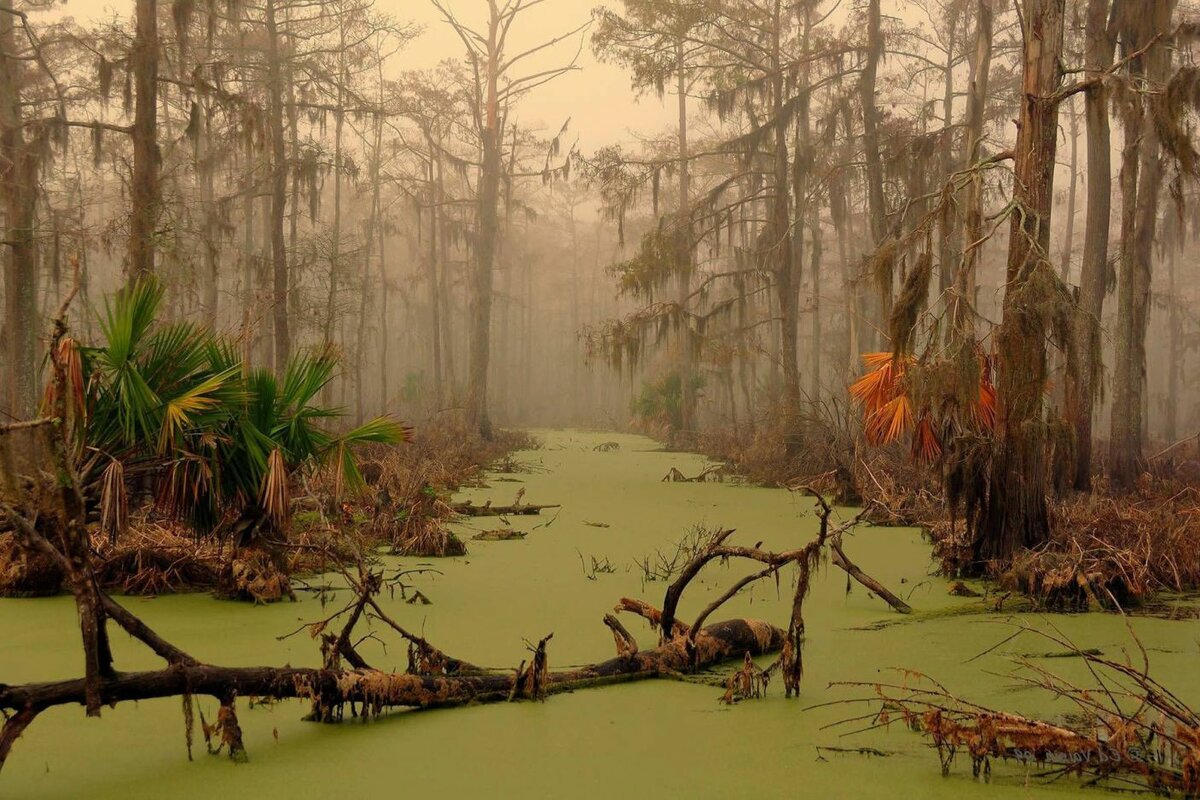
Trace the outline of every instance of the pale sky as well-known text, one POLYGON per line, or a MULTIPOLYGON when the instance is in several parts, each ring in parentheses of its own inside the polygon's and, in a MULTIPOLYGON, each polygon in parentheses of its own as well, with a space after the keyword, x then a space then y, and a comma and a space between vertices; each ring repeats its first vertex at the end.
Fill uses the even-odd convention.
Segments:
MULTIPOLYGON (((583 68, 535 90, 522 103, 517 117, 526 125, 543 127, 548 135, 556 132, 568 116, 573 120, 564 148, 579 137, 580 147, 585 153, 615 141, 631 139, 629 130, 650 134, 673 124, 672 114, 654 94, 635 99, 627 74, 620 68, 596 62, 590 47, 590 32, 586 33, 579 64, 583 68)), ((399 19, 409 19, 425 26, 425 33, 396 61, 417 68, 428 67, 447 57, 461 57, 465 52, 464 46, 428 0, 378 0, 377 7, 399 19)), ((510 54, 520 52, 528 47, 564 33, 587 21, 599 0, 548 0, 520 16, 511 33, 510 54)), ((529 72, 535 72, 570 62, 580 44, 578 35, 528 61, 529 72)), ((447 7, 466 25, 481 28, 487 17, 486 0, 446 0, 447 7)))
MULTIPOLYGON (((548 134, 556 133, 569 116, 572 121, 564 148, 579 138, 579 147, 585 154, 614 141, 631 140, 630 130, 651 135, 674 124, 672 112, 654 95, 636 98, 631 90, 628 75, 620 68, 596 62, 590 46, 590 32, 584 32, 583 50, 577 62, 581 68, 537 89, 523 100, 516 115, 523 125, 540 128, 548 134)), ((407 49, 392 57, 392 71, 428 68, 447 58, 463 58, 465 47, 429 0, 377 0, 376 8, 399 21, 411 21, 424 26, 424 33, 407 49)), ((511 31, 509 53, 515 54, 544 41, 567 32, 589 20, 593 9, 602 0, 548 0, 520 16, 511 31)), ((108 0, 72 0, 61 11, 82 21, 132 15, 133 3, 108 0)), ((580 34, 526 61, 530 73, 569 63, 579 48, 580 34)), ((444 0, 447 7, 467 26, 482 28, 487 18, 486 0, 444 0)))

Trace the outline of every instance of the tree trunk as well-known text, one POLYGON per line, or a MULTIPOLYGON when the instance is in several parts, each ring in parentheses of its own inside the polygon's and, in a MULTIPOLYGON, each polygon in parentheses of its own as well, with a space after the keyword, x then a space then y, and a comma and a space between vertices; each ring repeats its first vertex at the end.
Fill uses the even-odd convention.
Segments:
POLYGON ((248 135, 245 144, 243 170, 244 174, 242 215, 243 237, 241 252, 242 264, 242 272, 244 359, 248 364, 255 363, 256 350, 255 345, 262 334, 259 330, 256 276, 256 261, 254 229, 255 196, 258 189, 256 178, 256 161, 252 143, 248 135))
MULTIPOLYGON (((1136 95, 1126 108, 1125 143, 1122 153, 1122 250, 1119 268, 1118 320, 1114 338, 1116 344, 1110 450, 1110 477, 1115 488, 1131 489, 1143 464, 1146 357, 1145 341, 1149 318, 1153 244, 1156 237, 1159 197, 1164 172, 1157 130, 1143 99, 1136 95)), ((1130 54, 1150 45, 1151 37, 1168 29, 1176 0, 1154 0, 1131 12, 1122 32, 1123 50, 1130 54)), ((1136 84, 1143 79, 1156 87, 1166 83, 1169 67, 1169 50, 1155 43, 1146 54, 1130 61, 1129 74, 1136 84)))
MULTIPOLYGON (((878 111, 875 100, 878 66, 883 50, 880 0, 869 0, 867 11, 867 39, 864 65, 859 85, 863 117, 863 144, 866 173, 868 217, 873 248, 879 247, 887 237, 886 203, 883 184, 883 168, 878 129, 878 111)), ((878 277, 879 303, 877 334, 877 349, 884 350, 886 321, 890 314, 892 302, 892 278, 890 273, 878 277)))
POLYGON ((1064 283, 1068 282, 1074 249, 1074 237, 1078 180, 1079 176, 1078 117, 1075 106, 1074 96, 1068 100, 1069 121, 1068 136, 1070 143, 1070 178, 1061 259, 1060 276, 1064 283))
POLYGON ((157 0, 136 0, 136 32, 131 59, 136 92, 133 140, 134 161, 131 188, 132 211, 130 229, 128 274, 131 280, 154 274, 156 233, 161 204, 161 189, 159 175, 159 152, 157 138, 159 40, 157 26, 157 0))
POLYGON ((783 10, 781 0, 776 0, 774 7, 772 52, 772 114, 775 120, 774 173, 770 233, 770 245, 775 251, 775 265, 774 273, 779 314, 780 355, 784 386, 784 443, 789 456, 795 456, 800 445, 799 416, 801 401, 798 346, 798 300, 796 266, 794 262, 790 194, 791 190, 788 137, 789 125, 785 124, 785 106, 782 46, 783 10))
MULTIPOLYGON (((947 10, 947 24, 949 28, 949 39, 947 47, 942 104, 943 112, 943 130, 941 138, 943 180, 948 180, 955 169, 954 146, 954 112, 955 86, 954 77, 955 55, 958 41, 959 21, 962 12, 954 5, 947 10)), ((958 226, 952 203, 943 206, 939 228, 939 284, 944 294, 953 284, 958 265, 956 257, 958 226)))
MULTIPOLYGON (((288 96, 287 117, 290 158, 292 162, 290 194, 288 213, 289 222, 288 249, 291 258, 295 261, 298 247, 301 186, 299 131, 299 111, 296 99, 296 85, 294 68, 289 64, 287 75, 288 96)), ((301 315, 301 294, 297 289, 300 270, 289 269, 289 282, 288 303, 289 319, 299 319, 301 315)), ((290 22, 290 8, 284 19, 290 22)))
POLYGON ((493 435, 488 405, 488 381, 495 249, 498 229, 498 206, 502 165, 501 153, 502 137, 499 102, 500 49, 498 8, 491 2, 492 13, 489 29, 485 70, 481 137, 482 163, 478 188, 478 228, 475 246, 475 263, 470 280, 468 370, 464 420, 468 429, 488 439, 493 435))
POLYGON ((289 277, 288 257, 284 232, 288 169, 284 128, 284 91, 280 47, 280 37, 276 20, 276 0, 266 0, 266 18, 268 45, 269 131, 271 142, 271 166, 270 235, 272 263, 272 313, 274 338, 273 363, 274 369, 281 374, 286 368, 291 356, 291 346, 288 311, 289 277))
POLYGON ((1168 383, 1164 435, 1168 444, 1178 441, 1178 406, 1185 399, 1181 391, 1186 352, 1183 346, 1183 337, 1181 313, 1181 301, 1177 292, 1177 275, 1179 256, 1185 235, 1180 224, 1175 222, 1176 234, 1168 244, 1169 252, 1167 258, 1168 280, 1168 383))
POLYGON ((975 547, 976 562, 1007 561, 1019 548, 1038 546, 1049 537, 1049 520, 1046 496, 1045 429, 1042 414, 1042 400, 1047 378, 1046 337, 1050 314, 1044 308, 1057 300, 1044 295, 1055 277, 1048 257, 1057 144, 1058 102, 1054 96, 1061 83, 1065 0, 1027 0, 1023 22, 1024 40, 1021 109, 1015 153, 1013 201, 1019 212, 1012 215, 1003 316, 998 333, 998 409, 989 495, 983 507, 975 547))
MULTIPOLYGON (((1074 485, 1077 490, 1088 490, 1091 484, 1093 441, 1093 407, 1099 384, 1101 341, 1100 325, 1107 286, 1112 187, 1110 123, 1108 113, 1108 91, 1103 81, 1097 81, 1085 92, 1085 120, 1087 143, 1087 207, 1078 306, 1073 328, 1074 357, 1068 365, 1067 396, 1067 413, 1075 432, 1075 464, 1074 485)), ((1115 41, 1108 18, 1112 0, 1088 0, 1086 27, 1086 67, 1089 75, 1094 76, 1106 72, 1113 64, 1115 41)))
POLYGON ((428 262, 429 296, 431 320, 431 345, 432 373, 435 408, 441 410, 443 403, 444 376, 443 372, 442 307, 442 294, 439 275, 439 240, 441 235, 439 221, 441 197, 440 188, 440 141, 437 146, 436 155, 434 144, 430 137, 429 186, 430 184, 429 253, 428 262))
MULTIPOLYGON (((1075 97, 1071 96, 1067 101, 1069 116, 1069 126, 1067 130, 1070 150, 1070 159, 1069 164, 1070 178, 1059 275, 1061 280, 1066 286, 1069 282, 1074 248, 1075 222, 1079 173, 1078 118, 1075 106, 1075 97)), ((1063 377, 1056 380, 1055 402, 1065 413, 1069 389, 1067 375, 1069 368, 1066 363, 1068 356, 1067 347, 1055 353, 1054 373, 1063 377)))
POLYGON ((203 130, 197 134, 202 142, 201 156, 197 168, 201 175, 202 204, 205 216, 205 240, 201 244, 204 256, 204 316, 211 330, 217 330, 219 307, 220 230, 215 195, 216 149, 213 145, 211 125, 211 111, 206 100, 202 105, 203 130))
MULTIPOLYGON (((964 200, 963 256, 955 277, 952 304, 952 331, 964 341, 974 338, 977 271, 983 236, 983 179, 981 174, 973 172, 967 187, 964 200)), ((964 165, 968 167, 977 166, 981 157, 984 131, 984 116, 987 100, 993 42, 993 0, 979 0, 977 7, 977 25, 974 57, 970 66, 967 125, 964 135, 964 165)))
POLYGON ((684 63, 684 43, 678 39, 675 49, 679 132, 678 137, 679 159, 679 237, 680 251, 677 265, 677 299, 680 317, 679 332, 679 372, 681 384, 681 400, 680 405, 681 433, 686 439, 695 436, 696 388, 694 384, 696 352, 687 311, 693 263, 690 193, 690 175, 687 108, 687 84, 684 63))
MULTIPOLYGON (((370 154, 371 209, 364 239, 359 316, 357 323, 356 362, 356 424, 361 425, 365 420, 365 379, 367 322, 370 304, 371 268, 377 228, 382 225, 381 187, 382 140, 383 118, 377 113, 373 118, 373 138, 370 154)), ((378 414, 384 414, 387 408, 386 376, 388 331, 386 325, 387 292, 386 279, 382 269, 382 252, 380 252, 379 289, 381 307, 378 330, 380 378, 383 386, 378 414)))
POLYGON ((0 190, 3 194, 5 220, 4 243, 8 250, 5 262, 5 308, 4 343, 9 373, 7 383, 7 404, 9 412, 15 419, 28 419, 34 415, 37 399, 37 336, 40 328, 37 302, 38 262, 34 235, 36 199, 37 160, 24 140, 21 92, 24 71, 22 62, 16 55, 15 18, 10 0, 1 0, 0 5, 0 190))
POLYGON ((811 327, 812 346, 811 359, 811 398, 814 403, 820 403, 822 395, 822 297, 822 282, 821 263, 823 256, 823 243, 819 211, 815 206, 811 215, 810 236, 812 246, 810 271, 812 284, 811 327))

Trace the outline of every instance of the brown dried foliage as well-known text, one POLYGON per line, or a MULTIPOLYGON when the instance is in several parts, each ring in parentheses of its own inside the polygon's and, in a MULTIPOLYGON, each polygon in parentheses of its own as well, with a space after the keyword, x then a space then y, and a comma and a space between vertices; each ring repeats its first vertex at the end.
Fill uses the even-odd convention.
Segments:
POLYGON ((974 777, 991 775, 994 759, 1037 765, 1049 781, 1069 774, 1116 788, 1149 791, 1159 795, 1193 797, 1200 795, 1200 716, 1149 674, 1149 659, 1136 638, 1137 655, 1120 662, 1106 658, 1097 651, 1081 649, 1056 630, 1046 631, 1020 626, 1017 632, 1040 636, 1084 661, 1096 685, 1081 688, 1026 657, 1014 656, 1019 683, 1074 703, 1076 713, 1057 723, 988 708, 957 698, 948 689, 924 674, 903 669, 900 683, 843 683, 838 685, 867 689, 878 706, 870 727, 885 727, 898 720, 929 738, 937 749, 943 773, 948 774, 960 752, 970 757, 974 777))

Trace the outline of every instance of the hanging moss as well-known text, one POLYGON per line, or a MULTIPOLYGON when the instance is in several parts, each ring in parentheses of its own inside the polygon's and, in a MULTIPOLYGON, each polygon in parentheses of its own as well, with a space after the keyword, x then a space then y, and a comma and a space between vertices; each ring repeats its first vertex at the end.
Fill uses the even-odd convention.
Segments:
POLYGON ((99 57, 97 68, 97 76, 98 90, 101 97, 104 101, 107 101, 111 93, 114 69, 112 65, 102 53, 99 57))
POLYGON ((172 16, 176 34, 178 40, 181 58, 186 58, 189 36, 188 38, 189 29, 193 15, 195 4, 194 0, 175 0, 172 4, 172 16))
MULTIPOLYGON (((898 356, 907 354, 911 351, 919 319, 927 304, 933 264, 932 256, 928 251, 918 256, 916 264, 905 280, 901 293, 894 306, 889 321, 889 331, 894 354, 898 356)), ((890 287, 890 271, 887 279, 890 287)))

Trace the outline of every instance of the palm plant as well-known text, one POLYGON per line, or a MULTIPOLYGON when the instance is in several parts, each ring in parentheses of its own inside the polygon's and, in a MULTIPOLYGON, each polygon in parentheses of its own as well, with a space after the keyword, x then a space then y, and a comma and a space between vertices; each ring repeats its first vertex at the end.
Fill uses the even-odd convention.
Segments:
POLYGON ((851 396, 864 407, 864 433, 869 444, 876 446, 892 444, 912 432, 911 452, 914 459, 931 462, 941 456, 946 440, 966 430, 989 434, 994 429, 996 414, 996 391, 992 383, 987 359, 972 350, 968 353, 967 366, 951 360, 921 362, 914 356, 889 352, 870 353, 863 355, 866 373, 848 388, 851 396), (965 382, 960 374, 978 372, 965 382), (959 386, 967 387, 960 395, 959 386))
POLYGON ((343 434, 328 428, 341 414, 316 404, 315 398, 334 376, 335 360, 328 354, 300 354, 291 360, 280 378, 266 370, 246 368, 232 341, 192 322, 161 323, 157 320, 164 292, 155 281, 133 283, 107 303, 101 322, 106 343, 96 347, 76 347, 78 368, 71 377, 82 478, 100 499, 102 524, 112 537, 118 535, 126 520, 127 487, 137 481, 150 482, 159 508, 189 523, 198 534, 207 534, 236 519, 240 530, 283 529, 288 516, 290 482, 295 472, 329 463, 335 472, 338 491, 360 487, 363 483, 353 455, 354 446, 367 442, 398 443, 409 439, 407 427, 383 417, 343 434))

